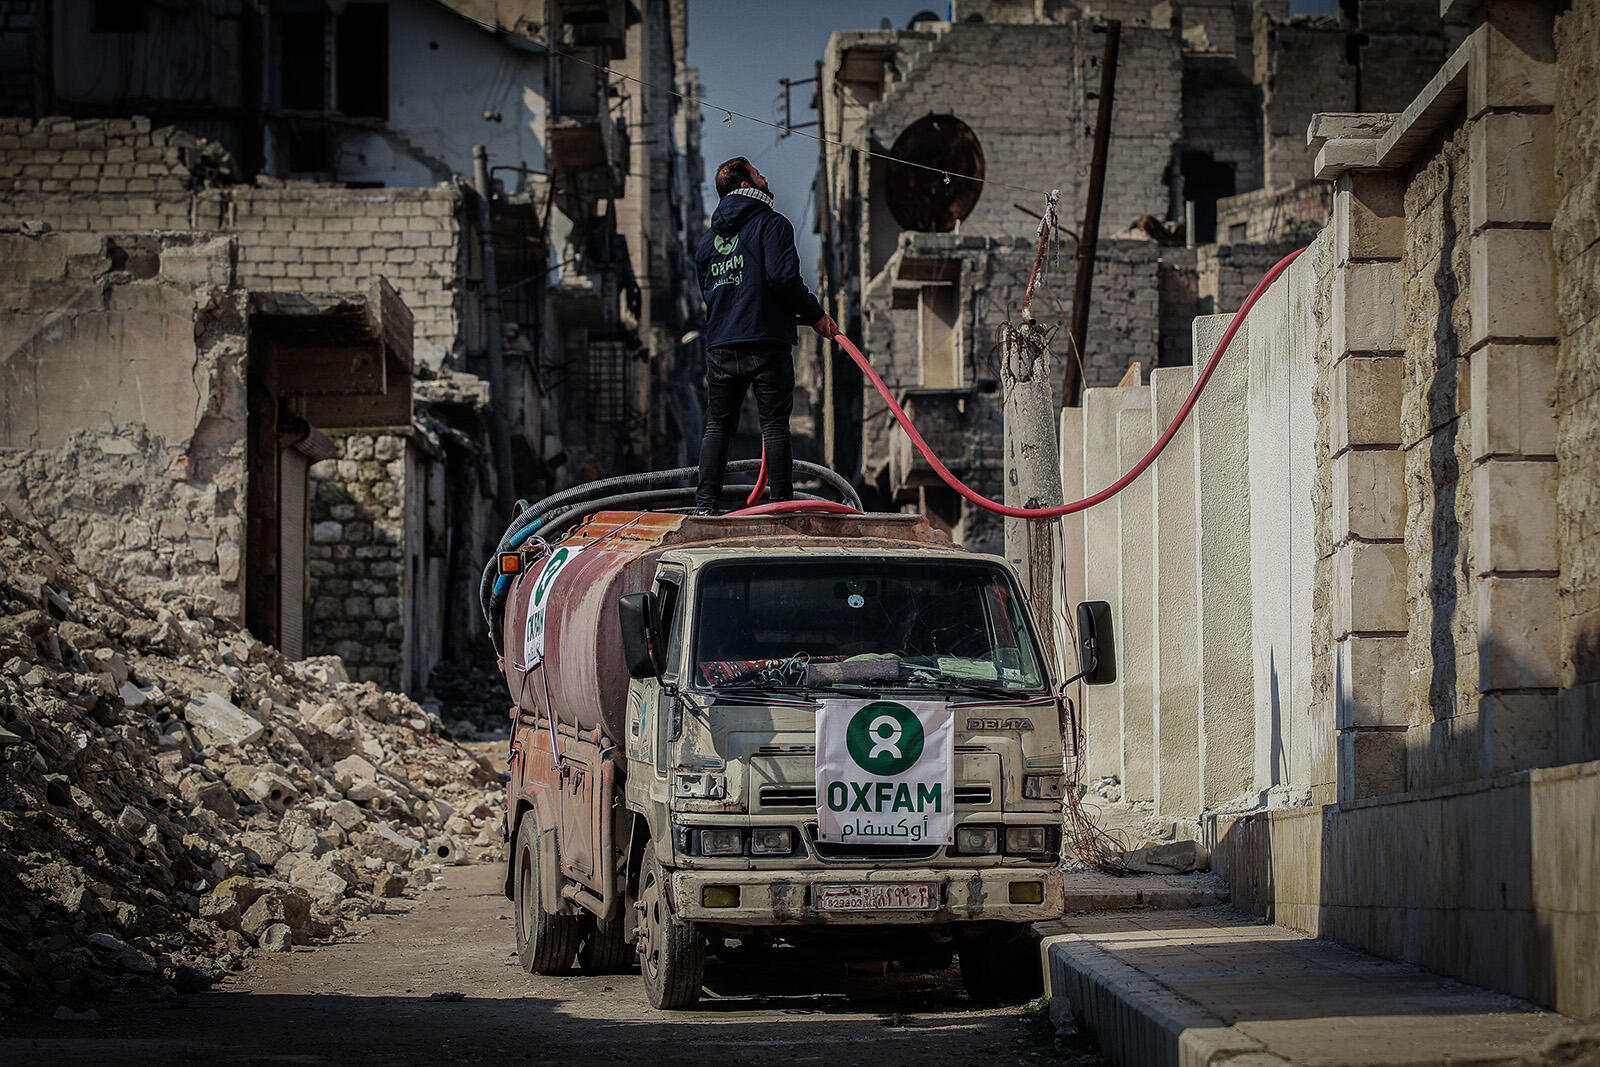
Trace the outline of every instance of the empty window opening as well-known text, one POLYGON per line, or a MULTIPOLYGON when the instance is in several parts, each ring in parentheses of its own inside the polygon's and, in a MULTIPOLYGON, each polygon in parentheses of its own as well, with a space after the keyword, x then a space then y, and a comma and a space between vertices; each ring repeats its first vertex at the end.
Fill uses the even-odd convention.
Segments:
POLYGON ((321 13, 308 14, 283 14, 278 19, 279 51, 279 103, 286 110, 324 111, 327 104, 327 47, 325 19, 321 13))
POLYGON ((1214 243, 1217 237, 1217 204, 1220 199, 1233 196, 1235 192, 1235 180, 1234 169, 1231 165, 1217 162, 1209 152, 1183 152, 1181 159, 1184 200, 1193 204, 1194 240, 1198 244, 1214 243))
POLYGON ((389 34, 388 5, 381 3, 352 3, 338 16, 336 31, 336 73, 338 110, 346 115, 387 119, 389 104, 388 38, 389 34))

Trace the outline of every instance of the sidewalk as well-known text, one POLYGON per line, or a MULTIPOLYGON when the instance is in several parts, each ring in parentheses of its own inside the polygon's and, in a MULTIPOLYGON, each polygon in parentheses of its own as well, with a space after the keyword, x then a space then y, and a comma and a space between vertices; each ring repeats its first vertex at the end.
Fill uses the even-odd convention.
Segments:
POLYGON ((1109 1058, 1128 1067, 1167 1065, 1249 1067, 1283 1064, 1327 1065, 1504 1064, 1541 1060, 1541 1047, 1573 1021, 1521 1001, 1257 921, 1225 907, 1090 913, 1039 926, 1047 962, 1052 1016, 1063 1021, 1070 1016, 1096 1036, 1109 1058))

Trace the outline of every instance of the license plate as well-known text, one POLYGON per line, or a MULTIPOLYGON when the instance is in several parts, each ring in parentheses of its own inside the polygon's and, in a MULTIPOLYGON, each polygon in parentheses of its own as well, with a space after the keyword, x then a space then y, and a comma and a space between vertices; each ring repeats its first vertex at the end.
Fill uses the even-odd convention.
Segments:
POLYGON ((936 907, 935 887, 929 884, 909 883, 882 883, 884 884, 816 885, 813 896, 814 905, 818 910, 829 911, 884 910, 926 910, 936 907))

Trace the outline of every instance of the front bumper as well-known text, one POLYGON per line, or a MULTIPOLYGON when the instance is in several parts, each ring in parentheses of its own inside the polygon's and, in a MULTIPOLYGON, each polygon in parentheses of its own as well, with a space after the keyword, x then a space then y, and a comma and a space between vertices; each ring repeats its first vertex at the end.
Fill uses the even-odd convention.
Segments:
POLYGON ((766 927, 785 925, 876 926, 926 926, 956 922, 989 921, 1024 923, 1060 918, 1064 913, 1064 889, 1059 869, 978 869, 895 868, 891 870, 770 871, 675 871, 671 877, 674 908, 682 919, 739 926, 766 927), (873 883, 925 883, 935 886, 936 908, 920 910, 823 911, 813 907, 813 888, 818 885, 860 885, 873 883), (708 886, 739 888, 739 905, 732 907, 706 907, 702 891, 708 886), (1042 901, 1034 904, 1011 904, 1012 883, 1042 884, 1042 901))

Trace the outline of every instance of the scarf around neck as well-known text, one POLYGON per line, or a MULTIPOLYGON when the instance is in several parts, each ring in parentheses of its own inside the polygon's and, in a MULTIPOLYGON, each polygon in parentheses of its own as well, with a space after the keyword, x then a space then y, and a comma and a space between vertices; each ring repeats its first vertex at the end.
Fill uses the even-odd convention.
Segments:
POLYGON ((771 208, 775 208, 775 201, 771 195, 753 187, 740 187, 731 191, 728 195, 742 195, 756 200, 771 208))

